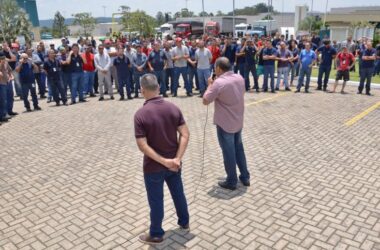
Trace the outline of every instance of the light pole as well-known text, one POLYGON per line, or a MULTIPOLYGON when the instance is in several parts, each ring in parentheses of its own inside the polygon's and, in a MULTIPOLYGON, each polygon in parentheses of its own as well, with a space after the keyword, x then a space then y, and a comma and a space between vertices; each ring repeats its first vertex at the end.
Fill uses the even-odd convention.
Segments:
POLYGON ((104 5, 103 4, 102 9, 103 7, 104 17, 106 17, 106 6, 104 5))
POLYGON ((202 12, 203 26, 203 34, 205 34, 205 13, 204 4, 204 0, 202 0, 202 12))
POLYGON ((326 0, 326 6, 324 16, 323 26, 326 31, 326 19, 328 7, 328 0, 326 0))
POLYGON ((233 32, 232 37, 236 36, 235 35, 235 24, 236 26, 235 21, 235 0, 233 0, 233 13, 232 11, 233 15, 233 32))

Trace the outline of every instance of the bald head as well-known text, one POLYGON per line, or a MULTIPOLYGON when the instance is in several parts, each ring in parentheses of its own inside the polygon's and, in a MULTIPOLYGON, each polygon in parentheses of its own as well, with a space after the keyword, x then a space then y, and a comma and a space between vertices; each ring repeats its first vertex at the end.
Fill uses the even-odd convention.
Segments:
POLYGON ((224 57, 221 57, 217 59, 215 63, 215 68, 217 68, 223 72, 221 73, 224 73, 231 70, 231 64, 228 58, 224 57))

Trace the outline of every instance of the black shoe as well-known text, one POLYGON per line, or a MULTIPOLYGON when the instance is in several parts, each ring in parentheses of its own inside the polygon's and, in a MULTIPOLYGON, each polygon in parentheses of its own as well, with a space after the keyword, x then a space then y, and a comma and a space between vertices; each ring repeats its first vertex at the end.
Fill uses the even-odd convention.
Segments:
POLYGON ((305 90, 305 93, 311 93, 307 90, 305 90))
POLYGON ((168 95, 166 94, 161 95, 165 98, 168 98, 168 95))
POLYGON ((88 101, 84 99, 78 101, 82 103, 86 102, 88 101))
POLYGON ((187 95, 188 97, 192 97, 194 95, 191 93, 187 93, 187 95))
POLYGON ((188 223, 187 225, 181 226, 183 225, 179 225, 179 229, 183 231, 189 232, 190 231, 190 227, 188 223))
POLYGON ((125 100, 124 96, 121 96, 119 100, 120 101, 121 101, 125 100))
POLYGON ((323 89, 321 87, 317 87, 316 89, 317 91, 321 91, 323 89))
POLYGON ((144 234, 139 236, 139 241, 145 244, 152 245, 158 245, 162 243, 163 243, 164 240, 163 237, 152 237, 148 234, 144 234))
POLYGON ((103 101, 104 99, 104 97, 100 97, 99 100, 99 101, 103 101))
POLYGON ((32 112, 31 108, 26 108, 26 112, 32 112))
POLYGON ((263 92, 268 92, 268 89, 264 89, 263 92))
POLYGON ((258 94, 260 91, 259 89, 255 89, 255 90, 258 94))
POLYGON ((11 116, 15 116, 19 114, 16 112, 10 112, 9 115, 11 116))
POLYGON ((357 94, 361 95, 363 93, 360 91, 358 91, 357 94))
POLYGON ((139 96, 140 95, 136 94, 135 93, 134 98, 139 98, 139 96))
POLYGON ((293 93, 300 93, 300 89, 298 89, 293 93))
POLYGON ((60 106, 60 103, 58 102, 57 101, 56 106, 60 106))
POLYGON ((249 181, 244 181, 240 180, 243 185, 247 187, 250 186, 250 181, 248 180, 249 181))
POLYGON ((276 91, 275 90, 271 90, 271 93, 276 93, 276 91))
POLYGON ((52 98, 50 97, 48 97, 47 102, 48 103, 52 102, 52 98))
POLYGON ((76 103, 77 102, 73 101, 69 104, 71 105, 75 105, 76 103))
POLYGON ((291 89, 289 88, 285 88, 285 91, 291 91, 291 89))
POLYGON ((371 96, 372 94, 369 92, 366 93, 367 96, 371 96))
POLYGON ((222 181, 218 182, 218 185, 223 188, 226 189, 232 190, 236 190, 236 186, 232 186, 226 183, 228 182, 225 181, 222 181))
POLYGON ((7 122, 10 120, 8 118, 2 117, 4 118, 0 118, 0 122, 7 122))
POLYGON ((96 95, 92 93, 91 95, 90 93, 90 97, 96 97, 96 95))
POLYGON ((108 93, 108 91, 105 91, 104 94, 107 95, 108 93))
POLYGON ((110 99, 113 100, 115 99, 112 95, 110 99))
POLYGON ((275 88, 276 91, 279 91, 279 88, 275 88))
POLYGON ((128 100, 132 100, 134 98, 132 96, 128 96, 128 100))
POLYGON ((42 99, 46 99, 46 96, 45 95, 41 95, 40 98, 42 99))
POLYGON ((33 108, 35 109, 33 110, 42 110, 41 107, 37 106, 33 108))
POLYGON ((67 101, 63 102, 63 104, 64 106, 68 106, 67 101))
POLYGON ((176 97, 177 97, 177 93, 175 93, 171 96, 176 97))
POLYGON ((323 88, 323 91, 326 92, 327 90, 327 88, 323 88))
POLYGON ((99 94, 99 92, 97 91, 95 91, 95 94, 99 94))

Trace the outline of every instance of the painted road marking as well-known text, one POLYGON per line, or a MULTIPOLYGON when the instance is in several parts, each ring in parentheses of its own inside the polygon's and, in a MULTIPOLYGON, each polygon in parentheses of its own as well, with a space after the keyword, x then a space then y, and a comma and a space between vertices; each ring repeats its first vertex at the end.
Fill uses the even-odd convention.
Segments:
POLYGON ((279 94, 278 94, 272 97, 266 98, 253 102, 246 104, 246 107, 259 104, 262 103, 271 101, 278 98, 279 97, 284 96, 290 94, 288 93, 281 93, 279 94))
POLYGON ((361 113, 357 115, 351 119, 345 122, 346 127, 347 126, 350 126, 354 124, 365 117, 366 116, 370 113, 378 108, 380 108, 380 102, 377 103, 365 110, 361 113))

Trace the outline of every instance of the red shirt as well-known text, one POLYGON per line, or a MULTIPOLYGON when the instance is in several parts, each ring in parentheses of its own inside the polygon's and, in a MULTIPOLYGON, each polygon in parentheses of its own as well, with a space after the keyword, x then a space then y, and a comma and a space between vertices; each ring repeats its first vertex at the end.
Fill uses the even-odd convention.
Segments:
POLYGON ((83 70, 86 71, 92 72, 95 71, 94 58, 94 54, 90 53, 83 53, 82 56, 83 59, 85 59, 83 64, 83 70))
POLYGON ((350 65, 351 65, 355 58, 352 53, 344 53, 340 52, 337 56, 337 57, 339 61, 338 70, 342 71, 349 70, 350 65))
MULTIPOLYGON (((181 111, 177 106, 172 103, 165 100, 161 97, 155 97, 145 102, 143 107, 136 112, 134 119, 135 137, 138 138, 146 138, 149 146, 153 148, 158 154, 166 158, 172 159, 175 158, 178 148, 178 136, 177 131, 178 127, 184 125, 185 121, 181 111)), ((143 167, 144 173, 153 173, 162 171, 167 169, 164 166, 144 155, 143 167)))
POLYGON ((150 56, 149 55, 152 50, 153 49, 151 49, 147 47, 143 47, 142 50, 142 54, 143 52, 146 56, 150 56))
POLYGON ((209 46, 209 48, 208 48, 210 51, 212 55, 212 59, 211 64, 214 64, 216 60, 220 57, 220 48, 216 46, 209 46))

